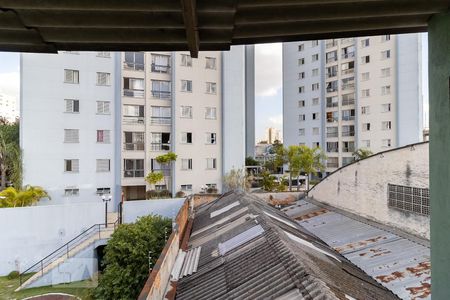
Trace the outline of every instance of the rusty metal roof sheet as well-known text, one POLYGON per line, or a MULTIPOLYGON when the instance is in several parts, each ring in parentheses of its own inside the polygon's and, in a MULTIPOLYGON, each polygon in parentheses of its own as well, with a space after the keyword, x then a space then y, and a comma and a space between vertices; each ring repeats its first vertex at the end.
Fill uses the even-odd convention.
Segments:
POLYGON ((399 235, 365 223, 341 214, 335 211, 329 210, 301 199, 295 205, 282 209, 291 217, 296 219, 298 223, 318 237, 364 271, 401 298, 406 299, 431 299, 430 248, 417 243, 399 235))

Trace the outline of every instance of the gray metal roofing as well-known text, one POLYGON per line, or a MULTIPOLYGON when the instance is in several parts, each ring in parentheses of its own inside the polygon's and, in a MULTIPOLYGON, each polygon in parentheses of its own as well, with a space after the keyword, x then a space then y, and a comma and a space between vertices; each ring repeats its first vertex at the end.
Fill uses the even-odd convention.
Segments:
POLYGON ((321 207, 301 199, 295 205, 282 209, 286 214, 297 220, 299 224, 314 234, 401 298, 406 299, 431 299, 430 252, 429 248, 399 235, 338 213, 327 208, 321 207))
POLYGON ((282 213, 261 200, 249 194, 233 193, 225 196, 212 203, 202 206, 195 214, 193 229, 189 242, 190 248, 201 247, 197 271, 178 280, 176 299, 345 299, 349 296, 358 299, 397 299, 397 297, 328 246, 282 213), (211 213, 226 207, 219 215, 213 214, 211 219, 211 213), (220 245, 226 245, 226 251, 219 251, 220 245), (240 205, 228 206, 238 200, 240 205), (220 222, 223 218, 227 222, 220 222))

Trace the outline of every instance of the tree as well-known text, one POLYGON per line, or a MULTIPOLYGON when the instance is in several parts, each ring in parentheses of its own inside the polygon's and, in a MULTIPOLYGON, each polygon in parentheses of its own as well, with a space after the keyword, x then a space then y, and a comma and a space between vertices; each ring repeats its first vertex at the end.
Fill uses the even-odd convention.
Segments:
POLYGON ((285 153, 285 159, 288 164, 289 172, 289 191, 292 191, 292 178, 295 177, 297 178, 297 182, 300 174, 301 166, 301 148, 302 146, 295 145, 291 145, 284 151, 285 153))
POLYGON ((266 170, 261 173, 262 181, 261 183, 262 185, 263 190, 270 192, 274 190, 276 186, 276 182, 274 181, 277 179, 266 170))
POLYGON ((0 189, 5 189, 7 185, 7 177, 16 188, 20 189, 22 184, 22 177, 21 154, 19 143, 19 122, 10 123, 4 119, 0 119, 0 189))
POLYGON ((300 154, 300 171, 307 174, 307 186, 306 190, 309 191, 309 179, 312 174, 316 175, 319 171, 323 172, 325 169, 325 165, 322 163, 326 160, 326 156, 323 151, 318 147, 312 148, 302 145, 299 150, 300 154))
POLYGON ((245 161, 245 165, 248 166, 259 166, 259 162, 252 157, 251 156, 247 156, 249 157, 246 157, 245 161))
POLYGON ((150 172, 145 178, 145 179, 150 185, 154 185, 163 180, 164 179, 164 175, 163 172, 150 172))
POLYGON ((369 149, 361 148, 359 149, 357 149, 354 153, 353 151, 353 156, 355 159, 356 160, 360 160, 368 157, 372 155, 373 154, 369 149))
MULTIPOLYGON (((168 153, 156 157, 155 159, 160 165, 164 166, 168 166, 171 172, 172 172, 172 163, 177 160, 177 155, 173 152, 168 152, 168 153)), ((168 187, 166 176, 164 176, 164 182, 166 186, 167 189, 168 187)))
POLYGON ((171 219, 152 215, 139 218, 137 222, 132 224, 121 224, 112 235, 105 249, 104 263, 105 267, 103 274, 99 277, 99 286, 94 290, 93 295, 95 299, 136 299, 142 289, 149 274, 149 265, 154 266, 171 232, 171 219))
POLYGON ((9 187, 0 192, 0 207, 16 207, 31 206, 39 201, 43 198, 50 198, 46 191, 40 187, 32 186, 27 186, 21 190, 13 187, 9 187))
POLYGON ((250 177, 245 175, 245 172, 241 169, 237 169, 237 170, 233 168, 228 173, 224 175, 223 180, 224 189, 227 191, 237 190, 242 191, 248 191, 250 187, 250 177))

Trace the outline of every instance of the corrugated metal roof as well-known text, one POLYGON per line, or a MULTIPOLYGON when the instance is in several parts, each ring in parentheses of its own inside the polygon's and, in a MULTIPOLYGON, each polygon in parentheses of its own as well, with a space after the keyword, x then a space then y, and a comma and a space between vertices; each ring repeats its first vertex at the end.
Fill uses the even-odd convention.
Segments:
POLYGON ((260 235, 264 232, 264 230, 261 225, 257 225, 243 232, 224 242, 218 244, 219 254, 224 255, 228 252, 253 239, 260 235))
POLYGON ((297 220, 298 223, 321 239, 402 299, 431 299, 430 249, 422 245, 401 236, 351 218, 300 199, 294 206, 283 209, 288 215, 297 220))

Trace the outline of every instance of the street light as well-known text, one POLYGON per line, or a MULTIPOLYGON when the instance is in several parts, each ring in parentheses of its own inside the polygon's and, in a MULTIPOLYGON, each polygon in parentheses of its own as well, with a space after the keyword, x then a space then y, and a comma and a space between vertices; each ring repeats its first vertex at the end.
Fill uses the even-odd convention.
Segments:
POLYGON ((107 212, 108 202, 111 201, 112 197, 111 194, 105 195, 104 193, 102 196, 102 199, 105 204, 105 227, 107 227, 107 212))

